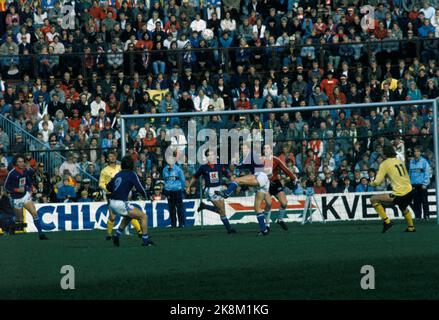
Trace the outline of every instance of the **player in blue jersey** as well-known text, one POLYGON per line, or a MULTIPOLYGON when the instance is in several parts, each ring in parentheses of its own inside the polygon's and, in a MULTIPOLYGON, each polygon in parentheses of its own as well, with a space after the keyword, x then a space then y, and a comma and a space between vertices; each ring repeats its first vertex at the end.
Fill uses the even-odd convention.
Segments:
POLYGON ((14 158, 14 168, 9 172, 5 181, 5 188, 8 192, 12 200, 12 203, 16 217, 15 221, 14 232, 21 232, 28 225, 24 223, 24 208, 29 211, 33 218, 35 227, 37 228, 40 240, 49 240, 42 231, 41 222, 34 203, 32 200, 32 177, 33 173, 31 169, 27 169, 24 158, 25 157, 19 155, 14 158))
POLYGON ((115 246, 119 246, 120 238, 126 226, 130 223, 132 219, 137 219, 140 223, 142 231, 142 246, 150 246, 155 244, 150 239, 148 235, 147 216, 140 210, 128 202, 128 196, 133 187, 145 198, 147 198, 147 193, 141 184, 137 175, 134 171, 134 163, 130 156, 124 156, 121 162, 121 171, 114 176, 106 186, 106 189, 111 192, 109 206, 114 213, 123 217, 119 227, 113 236, 113 242, 115 246))
POLYGON ((231 174, 225 167, 225 166, 217 163, 215 152, 210 150, 206 150, 205 154, 207 158, 207 163, 200 166, 190 182, 190 186, 194 185, 197 181, 199 177, 203 177, 205 184, 205 193, 208 201, 212 202, 214 205, 208 205, 202 202, 197 210, 198 212, 204 209, 215 212, 219 214, 228 234, 232 234, 236 233, 236 230, 232 228, 226 215, 224 199, 219 195, 214 192, 222 190, 222 181, 224 176, 231 178, 231 174))
POLYGON ((265 216, 270 214, 271 208, 271 196, 269 192, 270 182, 265 170, 270 169, 264 167, 264 161, 262 157, 254 153, 245 142, 242 147, 243 157, 244 160, 236 167, 242 171, 248 171, 249 173, 240 177, 232 177, 232 181, 229 185, 226 191, 215 191, 224 198, 228 198, 235 191, 238 186, 250 186, 256 188, 255 201, 254 206, 260 230, 257 236, 264 236, 269 234, 270 228, 266 225, 265 216), (262 205, 265 201, 265 207, 263 210, 262 205))

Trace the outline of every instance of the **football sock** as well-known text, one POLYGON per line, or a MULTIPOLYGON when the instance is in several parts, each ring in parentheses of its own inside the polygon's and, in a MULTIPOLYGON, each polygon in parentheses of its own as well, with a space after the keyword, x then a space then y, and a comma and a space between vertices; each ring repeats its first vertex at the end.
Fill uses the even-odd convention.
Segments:
POLYGON ((271 211, 264 211, 264 214, 266 218, 266 221, 267 225, 270 225, 271 219, 271 211))
POLYGON ((112 234, 114 223, 114 221, 108 220, 107 225, 107 233, 110 237, 112 234))
POLYGON ((387 216, 385 212, 385 210, 383 206, 379 203, 374 203, 373 206, 375 210, 381 218, 386 224, 389 224, 391 222, 389 218, 387 216))
POLYGON ((284 219, 286 216, 286 209, 281 207, 279 210, 278 220, 279 219, 284 219))
POLYGON ((116 234, 114 234, 118 237, 121 237, 124 231, 125 230, 119 227, 116 231, 116 234))
POLYGON ((217 208, 213 205, 210 205, 204 204, 204 208, 210 211, 218 213, 218 212, 217 208))
POLYGON ((142 237, 142 241, 145 245, 146 243, 147 245, 149 238, 148 234, 143 234, 142 237))
POLYGON ((264 213, 259 213, 258 215, 257 213, 257 218, 259 226, 261 231, 265 231, 266 229, 265 217, 264 213))
POLYGON ((238 185, 239 184, 235 182, 231 182, 233 183, 230 183, 226 191, 225 190, 225 194, 229 196, 237 189, 238 185))
POLYGON ((24 228, 24 226, 23 222, 19 221, 15 221, 14 228, 15 232, 23 232, 24 228))
POLYGON ((34 218, 34 224, 37 229, 39 234, 43 233, 42 232, 41 222, 39 217, 35 217, 37 218, 34 218))
POLYGON ((403 213, 403 214, 408 226, 408 229, 414 229, 414 225, 413 220, 411 213, 407 208, 403 213))
POLYGON ((132 219, 131 222, 132 226, 133 226, 137 233, 141 233, 141 227, 139 221, 135 219, 132 219))
POLYGON ((221 220, 228 232, 231 228, 231 226, 227 217, 228 216, 223 216, 222 215, 221 220))

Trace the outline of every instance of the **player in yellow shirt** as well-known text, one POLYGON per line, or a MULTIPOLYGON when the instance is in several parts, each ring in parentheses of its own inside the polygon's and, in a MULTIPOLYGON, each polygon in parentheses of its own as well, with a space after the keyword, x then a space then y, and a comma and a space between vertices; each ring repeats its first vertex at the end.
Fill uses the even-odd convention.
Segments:
POLYGON ((378 172, 374 181, 370 182, 370 186, 377 186, 381 184, 387 176, 390 181, 392 189, 392 193, 386 194, 373 195, 370 200, 374 208, 384 222, 383 223, 383 234, 394 225, 387 216, 383 205, 390 204, 398 205, 407 223, 408 227, 405 231, 408 232, 415 232, 415 230, 411 213, 407 207, 412 204, 413 197, 412 194, 412 187, 407 170, 403 162, 396 158, 396 153, 392 145, 386 145, 383 149, 384 156, 386 159, 380 165, 378 172))
MULTIPOLYGON (((106 186, 113 177, 121 170, 121 166, 116 162, 117 156, 116 152, 110 150, 107 157, 108 165, 101 171, 99 181, 99 186, 104 192, 105 200, 107 200, 110 193, 106 188, 106 186)), ((109 206, 108 209, 109 215, 107 225, 107 233, 106 240, 112 240, 112 232, 114 224, 115 218, 115 214, 111 210, 109 206)), ((142 233, 140 225, 138 221, 132 218, 131 223, 138 234, 142 233)))

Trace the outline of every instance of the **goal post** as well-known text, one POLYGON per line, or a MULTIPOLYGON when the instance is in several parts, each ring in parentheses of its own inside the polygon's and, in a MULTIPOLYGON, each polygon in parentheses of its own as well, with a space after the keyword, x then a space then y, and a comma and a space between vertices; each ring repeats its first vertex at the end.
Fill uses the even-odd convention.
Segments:
MULTIPOLYGON (((234 110, 218 111, 196 112, 166 113, 143 114, 135 115, 121 115, 121 152, 123 157, 126 153, 126 143, 125 136, 127 132, 127 122, 131 120, 142 120, 170 118, 178 118, 180 119, 219 116, 224 117, 229 116, 244 115, 277 113, 290 113, 301 112, 324 111, 347 110, 373 108, 392 107, 413 106, 422 105, 431 107, 433 112, 433 133, 435 172, 435 187, 436 207, 439 207, 439 190, 437 185, 439 174, 439 155, 438 120, 437 99, 426 99, 424 100, 414 100, 391 102, 365 103, 357 104, 330 105, 314 106, 267 109, 234 110)), ((436 211, 436 221, 439 226, 439 215, 436 211)))
POLYGON ((436 201, 436 213, 437 223, 439 226, 439 217, 438 208, 437 210, 439 203, 439 187, 437 184, 437 182, 439 178, 439 152, 438 121, 438 109, 437 111, 438 103, 438 99, 434 99, 430 102, 432 103, 433 111, 433 133, 434 145, 435 167, 435 177, 436 181, 435 185, 436 201))

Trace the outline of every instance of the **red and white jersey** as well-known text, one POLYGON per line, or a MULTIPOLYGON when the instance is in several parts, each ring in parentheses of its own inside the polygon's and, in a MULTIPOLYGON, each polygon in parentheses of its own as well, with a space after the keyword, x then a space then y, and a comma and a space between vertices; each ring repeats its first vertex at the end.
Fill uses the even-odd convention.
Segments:
POLYGON ((264 158, 264 171, 267 175, 269 177, 270 181, 275 181, 280 179, 280 172, 282 171, 287 175, 289 176, 291 180, 295 180, 296 178, 295 174, 286 166, 284 162, 281 161, 278 157, 272 156, 273 157, 264 158))

